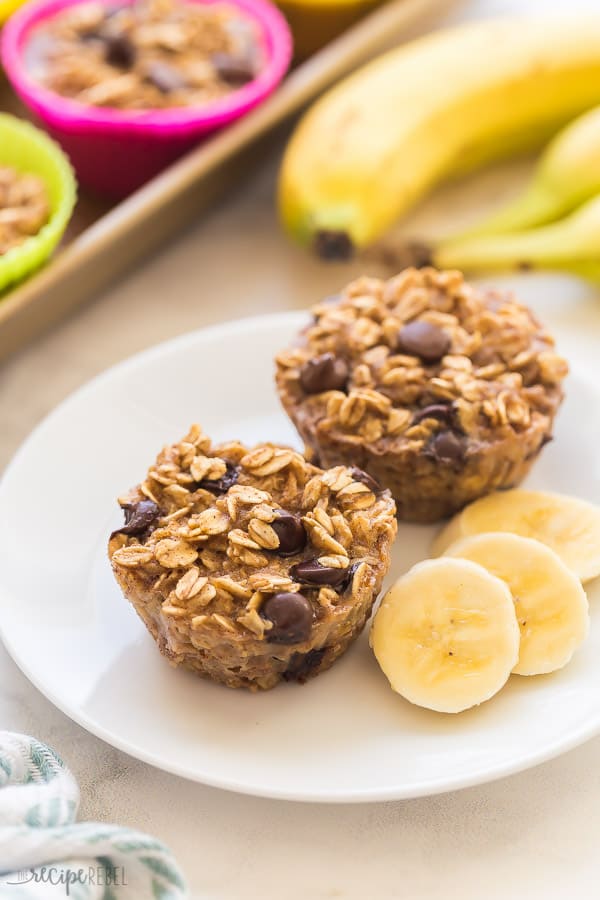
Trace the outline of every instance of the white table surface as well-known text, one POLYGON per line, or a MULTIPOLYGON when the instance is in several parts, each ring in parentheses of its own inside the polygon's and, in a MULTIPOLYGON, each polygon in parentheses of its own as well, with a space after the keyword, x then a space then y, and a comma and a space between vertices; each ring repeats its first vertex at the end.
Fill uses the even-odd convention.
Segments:
MULTIPOLYGON (((534 770, 485 786, 411 802, 343 806, 296 804, 255 799, 192 784, 133 760, 83 731, 50 705, 29 683, 0 646, 0 727, 28 732, 53 745, 73 769, 82 787, 81 818, 116 822, 155 833, 172 847, 189 879, 194 897, 215 900, 311 900, 315 898, 346 898, 350 900, 507 900, 594 900, 600 896, 600 856, 597 849, 600 824, 600 738, 534 770)), ((272 202, 278 147, 271 158, 243 190, 122 283, 0 369, 0 467, 4 464, 35 423, 76 387, 107 366, 144 347, 207 323, 268 311, 303 307, 347 281, 349 266, 324 267, 287 244, 278 229, 272 202)), ((541 277, 507 279, 557 333, 564 350, 595 365, 600 334, 600 297, 591 287, 568 279, 541 277)), ((464 187, 440 190, 409 223, 411 228, 447 227, 461 201, 472 213, 516 186, 523 166, 477 177, 464 187)), ((565 9, 562 0, 469 0, 452 20, 522 10, 565 9)), ((570 0, 569 9, 593 9, 596 0, 570 0)))

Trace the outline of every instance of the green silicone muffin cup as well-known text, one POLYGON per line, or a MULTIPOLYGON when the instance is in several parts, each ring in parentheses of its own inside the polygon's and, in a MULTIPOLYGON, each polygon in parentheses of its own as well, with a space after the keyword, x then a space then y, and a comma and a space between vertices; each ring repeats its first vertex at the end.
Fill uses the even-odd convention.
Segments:
POLYGON ((10 166, 17 170, 37 175, 44 181, 48 191, 51 212, 49 220, 36 235, 29 237, 20 245, 13 248, 0 257, 0 291, 22 279, 43 264, 52 253, 62 236, 72 213, 76 198, 76 182, 70 163, 57 144, 33 125, 7 114, 0 114, 0 166, 10 166))

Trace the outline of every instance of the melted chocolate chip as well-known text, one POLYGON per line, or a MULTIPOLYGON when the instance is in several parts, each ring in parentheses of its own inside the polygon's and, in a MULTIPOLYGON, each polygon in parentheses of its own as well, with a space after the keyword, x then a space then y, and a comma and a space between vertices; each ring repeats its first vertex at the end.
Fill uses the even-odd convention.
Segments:
POLYGON ((182 89, 186 87, 186 81, 180 72, 170 65, 156 61, 149 65, 144 79, 151 84, 164 94, 168 94, 182 89))
POLYGON ((291 659, 287 669, 283 674, 284 681, 296 681, 302 684, 306 681, 307 677, 320 665, 327 648, 311 649, 307 654, 295 653, 291 659))
POLYGON ((349 373, 347 362, 332 353, 328 352, 306 362, 302 367, 300 373, 300 383, 304 391, 308 394, 315 394, 331 390, 345 390, 349 373))
POLYGON ((342 587, 343 590, 346 590, 352 586, 354 575, 360 564, 360 562, 354 562, 348 567, 346 577, 342 587))
POLYGON ((376 494, 380 493, 383 489, 379 482, 368 473, 357 467, 352 467, 350 471, 354 480, 360 482, 369 488, 369 490, 376 494))
POLYGON ((225 493, 237 482, 239 475, 239 468, 235 466, 230 462, 226 462, 227 469, 225 473, 221 478, 214 480, 205 479, 192 486, 192 489, 203 489, 216 494, 221 494, 225 493))
POLYGON ((125 69, 129 69, 134 65, 137 53, 136 48, 127 35, 121 32, 114 33, 102 32, 100 37, 104 44, 104 55, 106 62, 118 68, 125 69))
POLYGON ((313 246, 316 253, 321 259, 328 260, 346 260, 351 259, 354 254, 354 246, 352 240, 347 232, 327 229, 322 229, 316 233, 313 246))
POLYGON ((279 539, 279 546, 274 552, 280 556, 289 556, 299 552, 305 547, 307 539, 306 532, 300 518, 285 510, 280 509, 275 511, 276 518, 270 523, 271 527, 276 533, 279 539))
POLYGON ((417 356, 427 363, 434 363, 439 361, 449 350, 451 343, 449 335, 440 327, 424 321, 414 321, 404 326, 399 333, 397 348, 401 353, 417 356))
POLYGON ((338 568, 322 566, 315 557, 297 564, 290 569, 290 575, 298 583, 314 586, 330 586, 335 588, 343 585, 347 580, 350 567, 338 568))
POLYGON ((98 41, 102 42, 103 41, 102 37, 97 28, 93 28, 79 33, 79 40, 84 43, 98 42, 98 41))
POLYGON ((150 500, 142 500, 137 503, 125 505, 123 508, 125 517, 125 522, 123 526, 112 533, 115 534, 119 533, 129 535, 136 535, 140 534, 153 524, 160 514, 160 510, 156 503, 150 500))
POLYGON ((290 644, 301 643, 310 637, 313 618, 313 611, 310 603, 301 593, 282 592, 269 597, 262 606, 261 615, 272 623, 272 628, 265 632, 265 640, 271 643, 290 644))
POLYGON ((216 53, 211 58, 212 65, 220 79, 229 85, 237 86, 241 86, 253 80, 256 75, 256 69, 253 60, 249 57, 232 55, 225 53, 216 53))
POLYGON ((433 437, 428 446, 427 451, 430 456, 438 462, 453 465, 460 465, 464 460, 466 451, 466 447, 464 439, 452 431, 443 431, 438 433, 433 437))
POLYGON ((416 424, 428 418, 435 419, 448 425, 453 423, 455 416, 455 410, 450 404, 432 404, 416 411, 413 415, 412 424, 416 424))

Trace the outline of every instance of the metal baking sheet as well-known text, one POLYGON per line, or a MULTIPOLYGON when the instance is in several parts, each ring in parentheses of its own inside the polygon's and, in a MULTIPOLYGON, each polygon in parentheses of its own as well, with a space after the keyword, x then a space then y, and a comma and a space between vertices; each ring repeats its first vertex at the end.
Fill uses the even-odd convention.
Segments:
MULTIPOLYGON (((367 16, 359 23, 291 72, 273 95, 253 112, 205 142, 127 199, 117 204, 91 196, 81 190, 75 213, 60 248, 46 266, 0 299, 0 360, 14 352, 52 324, 106 287, 180 229, 196 219, 259 160, 274 129, 281 127, 326 88, 366 59, 411 33, 411 29, 424 27, 460 0, 393 0, 367 16)), ((0 81, 0 109, 26 116, 5 80, 0 81)))

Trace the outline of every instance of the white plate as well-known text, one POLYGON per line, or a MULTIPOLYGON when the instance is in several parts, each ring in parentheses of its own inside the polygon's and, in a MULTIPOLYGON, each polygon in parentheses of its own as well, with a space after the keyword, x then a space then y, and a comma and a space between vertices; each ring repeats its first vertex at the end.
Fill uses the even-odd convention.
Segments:
MULTIPOLYGON (((590 638, 565 671, 538 678, 515 677, 490 703, 456 717, 439 715, 411 706, 390 690, 363 636, 332 669, 304 686, 286 685, 262 694, 228 690, 169 667, 114 583, 105 554, 107 533, 121 521, 114 497, 139 479, 160 446, 181 436, 192 421, 199 420, 215 439, 238 437, 250 443, 265 439, 299 444, 296 434, 280 410, 272 382, 274 354, 306 320, 302 314, 287 314, 248 320, 199 332, 152 349, 107 372, 67 400, 31 436, 8 469, 0 489, 0 627, 8 651, 32 682, 58 707, 94 734, 132 755, 168 771, 216 786, 269 797, 319 801, 359 801, 415 797, 472 785, 524 769, 567 750, 600 731, 600 614, 594 619, 590 638)), ((600 398, 596 389, 579 376, 571 378, 555 441, 544 452, 530 483, 600 501, 600 398)), ((401 526, 389 581, 425 555, 433 529, 401 526)), ((597 585, 591 591, 592 613, 598 604, 597 585)))

